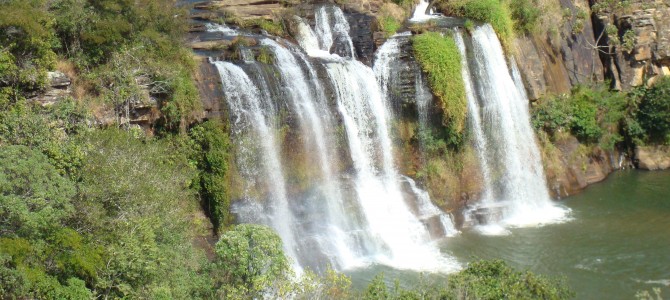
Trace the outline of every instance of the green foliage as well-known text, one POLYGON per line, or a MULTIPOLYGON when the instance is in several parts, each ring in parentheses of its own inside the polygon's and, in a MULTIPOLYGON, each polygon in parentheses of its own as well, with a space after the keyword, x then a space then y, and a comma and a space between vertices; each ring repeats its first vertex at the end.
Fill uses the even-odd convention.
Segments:
POLYGON ((272 52, 265 46, 263 46, 259 48, 258 55, 257 54, 256 59, 257 61, 262 63, 271 65, 274 64, 275 58, 272 52))
POLYGON ((286 31, 282 22, 276 22, 271 20, 261 19, 257 19, 259 20, 255 21, 255 26, 257 26, 263 30, 264 30, 270 34, 276 36, 284 36, 286 35, 286 31))
POLYGON ((631 107, 635 104, 630 102, 625 94, 608 90, 603 86, 589 88, 581 86, 572 90, 571 95, 564 95, 543 100, 533 108, 532 123, 536 129, 543 130, 552 136, 559 132, 569 132, 576 136, 580 141, 588 143, 599 143, 602 148, 609 150, 613 149, 616 144, 624 140, 622 129, 634 125, 630 123, 631 117, 631 107))
POLYGON ((643 94, 642 99, 639 105, 639 111, 637 114, 637 119, 642 129, 647 133, 647 137, 650 142, 657 143, 663 143, 670 144, 670 78, 665 77, 660 80, 643 94))
POLYGON ((7 286, 0 290, 0 298, 21 298, 25 297, 75 299, 82 295, 90 297, 91 293, 86 287, 82 279, 93 280, 96 276, 96 270, 102 263, 101 250, 75 230, 65 227, 75 211, 71 201, 75 194, 74 183, 61 176, 44 154, 23 145, 0 146, 0 234, 0 286, 7 286))
POLYGON ((475 26, 474 22, 470 19, 466 19, 464 24, 464 28, 469 32, 471 32, 473 31, 475 26))
POLYGON ((68 217, 73 211, 73 207, 69 200, 74 196, 75 190, 73 184, 61 176, 58 172, 49 162, 47 157, 41 153, 24 146, 5 146, 0 148, 0 207, 0 228, 2 228, 3 236, 14 236, 39 237, 48 234, 68 217))
POLYGON ((65 99, 55 105, 47 108, 36 105, 31 105, 19 100, 16 104, 3 106, 0 112, 0 144, 24 145, 40 151, 48 156, 51 162, 58 170, 63 175, 75 176, 78 168, 82 163, 84 146, 69 138, 67 134, 74 134, 87 130, 82 121, 86 118, 86 113, 71 99, 65 99))
MULTIPOLYGON (((443 0, 438 2, 440 3, 443 11, 450 15, 467 18, 483 22, 490 23, 495 30, 505 49, 511 49, 512 43, 514 36, 514 22, 507 1, 503 0, 459 0, 451 1, 443 0)), ((532 27, 537 20, 535 13, 530 9, 524 10, 520 7, 517 7, 517 12, 521 18, 526 18, 527 20, 517 21, 521 28, 532 27), (532 21, 532 23, 523 23, 532 21)))
POLYGON ((374 277, 371 282, 367 287, 363 295, 362 299, 367 300, 384 300, 389 299, 389 295, 388 288, 384 280, 384 275, 383 273, 374 277))
POLYGON ((511 11, 511 16, 515 22, 514 21, 514 26, 517 32, 526 33, 531 33, 537 30, 537 28, 541 14, 538 1, 536 0, 511 0, 509 3, 511 11))
POLYGON ((384 34, 387 38, 395 34, 402 26, 402 24, 392 16, 388 15, 380 18, 377 20, 380 30, 385 33, 384 34))
POLYGON ((629 29, 624 34, 622 38, 623 38, 622 46, 624 51, 630 53, 634 50, 636 34, 633 30, 629 29))
POLYGON ((205 211, 210 217, 214 226, 217 230, 224 226, 232 225, 232 216, 229 212, 230 207, 230 203, 227 178, 230 144, 229 138, 221 123, 214 121, 207 121, 191 129, 190 136, 194 143, 196 148, 194 160, 196 161, 199 172, 199 180, 195 183, 200 191, 202 206, 205 211))
POLYGON ((410 289, 401 288, 397 282, 391 289, 385 282, 383 274, 377 275, 368 286, 359 298, 364 299, 404 300, 425 299, 554 299, 568 299, 574 297, 574 293, 567 288, 562 281, 551 279, 525 271, 516 271, 501 260, 493 260, 489 261, 479 260, 470 263, 467 268, 457 273, 448 276, 446 284, 436 283, 422 283, 410 289))
POLYGON ((433 32, 429 32, 420 35, 414 36, 412 40, 415 54, 423 70, 428 76, 428 80, 432 91, 439 100, 440 105, 444 114, 444 123, 448 129, 448 141, 455 146, 459 146, 461 142, 466 120, 467 106, 465 95, 464 83, 461 72, 461 66, 460 53, 452 36, 442 36, 441 34, 433 32))
POLYGON ((482 299, 566 299, 574 297, 574 294, 561 283, 532 273, 527 271, 523 272, 516 271, 500 260, 485 261, 481 260, 470 263, 466 269, 456 274, 452 275, 448 278, 448 284, 447 299, 461 299, 465 298, 482 299))
POLYGON ((278 294, 282 292, 280 288, 289 282, 293 275, 290 266, 289 261, 283 253, 281 238, 269 228, 260 225, 242 224, 229 231, 224 233, 216 245, 216 251, 217 255, 216 268, 220 272, 224 282, 218 293, 225 298, 234 296, 249 299, 278 294))
POLYGON ((52 20, 45 10, 45 1, 37 1, 9 0, 0 2, 0 44, 0 87, 8 86, 25 91, 45 88, 47 81, 47 72, 55 67, 56 55, 53 49, 58 46, 58 41, 55 37, 52 30, 52 20))
POLYGON ((124 131, 109 129, 87 134, 84 139, 90 145, 81 174, 79 198, 75 204, 80 213, 76 221, 96 235, 99 244, 105 247, 105 267, 97 271, 98 278, 94 286, 98 294, 104 297, 154 298, 154 292, 163 295, 168 294, 175 298, 189 298, 201 292, 199 274, 199 254, 192 249, 188 231, 191 225, 187 214, 197 206, 193 193, 188 187, 195 174, 186 157, 166 141, 145 140, 139 139, 124 131))

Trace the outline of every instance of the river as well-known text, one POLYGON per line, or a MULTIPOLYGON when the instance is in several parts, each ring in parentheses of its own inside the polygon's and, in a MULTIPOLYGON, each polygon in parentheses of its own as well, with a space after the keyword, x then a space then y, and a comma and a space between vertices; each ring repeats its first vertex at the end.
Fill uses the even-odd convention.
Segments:
MULTIPOLYGON (((539 274, 565 278, 566 282, 576 294, 576 299, 634 299, 637 291, 659 287, 665 297, 670 297, 670 172, 619 171, 613 174, 605 181, 589 187, 582 193, 564 200, 563 204, 572 209, 572 221, 540 227, 511 229, 511 234, 502 236, 484 236, 472 230, 465 230, 458 236, 445 239, 440 245, 445 254, 456 257, 463 264, 474 258, 490 259, 501 258, 518 269, 527 269, 539 274)), ((377 266, 349 273, 355 282, 360 281, 367 282, 372 275, 383 271, 390 283, 397 277, 404 286, 410 286, 419 280, 418 274, 377 266)), ((443 277, 432 275, 432 279, 443 277)))

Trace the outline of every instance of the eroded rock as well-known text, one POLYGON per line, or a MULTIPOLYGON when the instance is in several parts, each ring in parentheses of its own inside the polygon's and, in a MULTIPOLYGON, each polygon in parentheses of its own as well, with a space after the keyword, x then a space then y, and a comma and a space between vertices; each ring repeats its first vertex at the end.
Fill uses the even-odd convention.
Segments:
POLYGON ((635 150, 635 160, 637 164, 638 168, 646 170, 664 170, 670 168, 670 146, 638 146, 635 150))

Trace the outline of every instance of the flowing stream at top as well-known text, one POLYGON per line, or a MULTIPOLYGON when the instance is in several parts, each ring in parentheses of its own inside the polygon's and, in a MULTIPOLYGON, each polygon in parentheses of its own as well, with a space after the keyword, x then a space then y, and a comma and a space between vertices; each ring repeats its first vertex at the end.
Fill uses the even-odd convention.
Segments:
POLYGON ((386 88, 389 80, 383 78, 392 71, 387 67, 399 50, 393 39, 381 47, 373 69, 356 60, 348 24, 341 10, 332 6, 321 6, 316 11, 314 29, 298 18, 298 39, 301 49, 284 40, 259 37, 260 45, 272 53, 274 63, 270 65, 256 61, 248 54, 242 63, 214 62, 221 75, 225 97, 229 107, 232 133, 237 149, 235 154, 237 169, 245 183, 244 198, 234 204, 233 209, 239 221, 269 224, 281 235, 286 253, 296 260, 297 266, 323 270, 328 263, 339 270, 378 263, 398 268, 428 271, 452 271, 459 267, 456 262, 440 253, 432 239, 457 233, 449 217, 433 205, 427 193, 410 178, 401 176, 395 168, 389 123, 391 119, 386 88))
POLYGON ((414 10, 412 17, 409 21, 414 22, 423 22, 431 19, 434 18, 432 10, 428 11, 428 8, 430 4, 427 0, 421 0, 414 10))
POLYGON ((532 226, 562 221, 566 219, 569 211, 553 203, 549 196, 540 154, 530 122, 528 100, 515 63, 511 61, 511 75, 501 45, 492 27, 487 24, 476 28, 472 34, 472 56, 468 65, 466 48, 461 33, 456 33, 456 40, 464 60, 463 73, 469 105, 470 120, 476 147, 479 155, 485 186, 482 204, 472 210, 472 215, 485 225, 479 228, 484 232, 490 234, 506 234, 505 226, 532 226))

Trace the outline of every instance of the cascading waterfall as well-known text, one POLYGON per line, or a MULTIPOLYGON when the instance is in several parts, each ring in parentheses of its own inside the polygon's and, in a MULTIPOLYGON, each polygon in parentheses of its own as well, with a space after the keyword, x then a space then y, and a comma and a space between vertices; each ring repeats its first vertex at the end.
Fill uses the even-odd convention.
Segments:
POLYGON ((432 10, 428 13, 427 13, 430 3, 426 0, 421 0, 414 10, 412 18, 409 20, 412 22, 423 22, 433 18, 434 17, 432 14, 432 10))
MULTIPOLYGON (((270 219, 269 221, 281 236, 284 244, 286 253, 291 257, 297 257, 295 244, 296 240, 291 227, 293 216, 290 210, 286 190, 285 181, 278 150, 277 138, 270 119, 275 115, 276 111, 267 93, 262 93, 247 75, 243 69, 229 62, 216 61, 212 63, 218 68, 222 82, 225 87, 224 91, 233 119, 234 136, 240 136, 245 133, 254 135, 254 140, 261 143, 259 151, 263 151, 265 159, 259 161, 252 158, 246 161, 251 163, 240 166, 248 170, 262 169, 262 175, 274 179, 267 182, 271 199, 268 206, 270 219), (255 166, 256 162, 261 166, 255 166)), ((241 151, 254 151, 253 147, 241 147, 241 151)))
MULTIPOLYGON (((506 232, 502 226, 529 226, 564 221, 569 211, 552 203, 548 193, 541 158, 529 120, 528 100, 516 72, 517 81, 514 80, 507 65, 501 45, 492 27, 487 24, 476 28, 472 34, 472 58, 470 66, 474 69, 476 84, 468 83, 466 85, 475 140, 476 147, 479 154, 486 183, 485 194, 481 206, 474 210, 473 214, 484 215, 485 230, 489 233, 493 234, 506 232), (491 224, 502 225, 497 228, 491 224)), ((466 81, 472 80, 465 67, 463 73, 466 81)), ((462 54, 466 54, 462 40, 457 36, 457 40, 461 45, 462 54)), ((512 72, 516 68, 512 60, 512 72)))
MULTIPOLYGON (((385 105, 387 108, 387 119, 391 120, 390 111, 388 105, 390 94, 389 87, 397 80, 393 80, 397 73, 393 62, 400 60, 401 43, 409 43, 410 32, 403 32, 395 35, 389 38, 377 51, 373 69, 378 84, 381 90, 382 95, 385 99, 385 105)), ((446 236, 454 236, 457 232, 450 217, 442 212, 430 201, 430 197, 426 191, 420 189, 410 177, 402 176, 409 185, 413 195, 416 197, 416 204, 419 217, 423 222, 434 217, 438 217, 442 230, 446 236)), ((420 72, 417 73, 414 84, 416 89, 415 98, 417 109, 419 130, 428 130, 428 110, 433 97, 426 85, 420 72)))
POLYGON ((467 53, 462 31, 457 29, 454 36, 457 45, 461 56, 462 69, 461 73, 463 78, 468 107, 469 124, 476 152, 481 166, 483 185, 484 188, 482 197, 486 203, 490 201, 492 193, 491 188, 492 184, 490 170, 487 166, 489 166, 487 152, 488 147, 482 126, 480 110, 476 97, 467 57, 467 53))
POLYGON ((395 169, 388 123, 390 119, 387 103, 373 70, 356 60, 352 41, 348 34, 349 26, 341 10, 331 5, 316 9, 315 30, 298 18, 299 44, 310 57, 287 41, 259 37, 259 46, 271 52, 274 64, 268 65, 253 61, 253 54, 240 65, 224 62, 214 62, 220 72, 225 96, 230 107, 231 127, 237 143, 237 169, 248 169, 242 176, 253 185, 265 184, 266 193, 256 190, 246 193, 246 198, 234 204, 234 211, 241 222, 259 222, 272 226, 284 240, 286 253, 300 265, 321 271, 329 264, 338 269, 347 269, 372 263, 379 263, 402 269, 433 271, 453 271, 459 266, 456 262, 440 253, 432 241, 436 236, 426 223, 428 219, 437 219, 442 229, 438 237, 455 234, 451 219, 432 204, 428 195, 409 178, 402 178, 395 169), (285 164, 296 161, 294 155, 304 155, 299 159, 311 163, 308 188, 297 188, 290 174, 297 166, 285 164), (416 212, 407 205, 410 201, 415 201, 416 212), (405 199, 404 194, 411 194, 413 199, 405 199), (286 147, 287 135, 292 144, 286 147), (333 92, 328 98, 325 90, 333 92))

